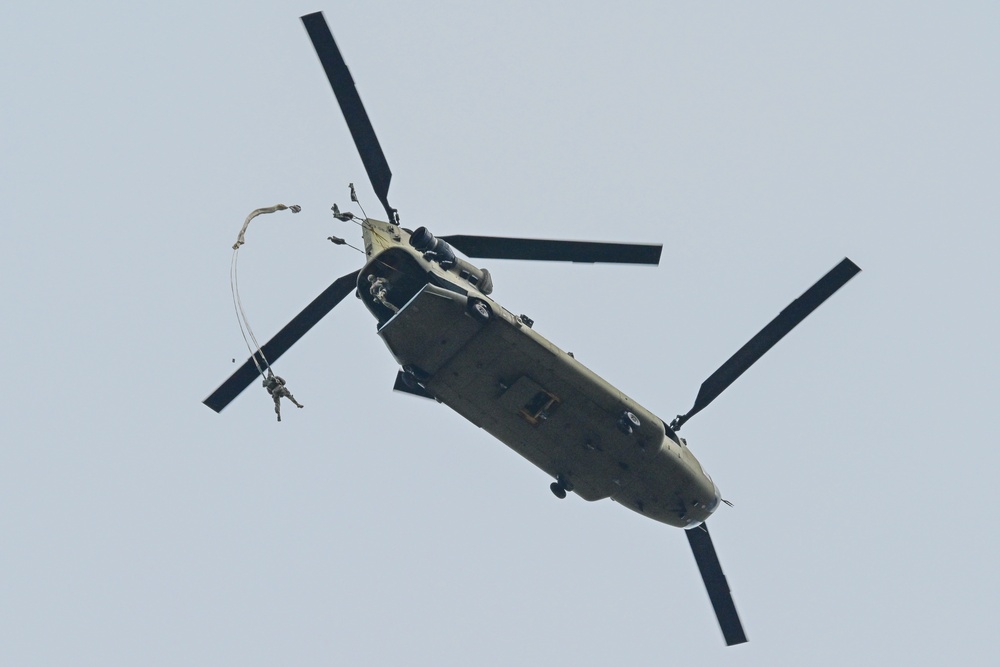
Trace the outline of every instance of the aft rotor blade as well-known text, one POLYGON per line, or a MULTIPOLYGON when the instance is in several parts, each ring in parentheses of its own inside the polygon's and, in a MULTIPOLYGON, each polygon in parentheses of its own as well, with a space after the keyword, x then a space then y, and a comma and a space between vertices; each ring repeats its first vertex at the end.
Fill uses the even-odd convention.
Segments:
POLYGON ((725 576, 706 525, 704 523, 699 526, 685 531, 687 537, 726 642, 727 646, 748 642, 738 614, 725 576))
MULTIPOLYGON (((340 302, 356 288, 359 271, 355 271, 336 280, 262 347, 264 357, 272 364, 340 302)), ((244 390, 260 376, 255 365, 252 356, 207 398, 202 402, 216 412, 220 412, 244 390)), ((265 363, 258 353, 254 353, 260 366, 264 367, 265 363)))
POLYGON ((861 270, 850 259, 846 258, 786 308, 728 360, 702 384, 693 407, 686 415, 679 416, 672 426, 676 430, 686 421, 706 407, 781 339, 861 270))
POLYGON ((301 17, 339 104, 376 195, 387 213, 389 222, 395 222, 394 209, 389 205, 387 197, 392 174, 373 128, 359 95, 356 86, 322 13, 316 12, 301 17))
POLYGON ((445 241, 469 257, 482 258, 556 261, 586 263, 621 263, 658 265, 663 245, 630 244, 551 240, 466 235, 441 236, 445 241))

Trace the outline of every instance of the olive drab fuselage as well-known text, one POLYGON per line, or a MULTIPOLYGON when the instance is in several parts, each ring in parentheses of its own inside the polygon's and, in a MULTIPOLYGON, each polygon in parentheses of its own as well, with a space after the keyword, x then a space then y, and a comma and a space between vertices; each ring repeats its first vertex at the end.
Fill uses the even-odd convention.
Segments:
POLYGON ((680 437, 663 421, 533 330, 531 320, 514 315, 488 296, 492 287, 488 273, 454 257, 446 244, 433 253, 412 246, 411 233, 434 238, 423 229, 413 233, 389 223, 368 219, 362 224, 367 261, 358 278, 358 295, 378 321, 378 332, 403 370, 400 375, 419 393, 442 402, 510 447, 557 480, 557 484, 589 501, 608 498, 659 522, 688 528, 706 520, 720 503, 719 490, 680 437))

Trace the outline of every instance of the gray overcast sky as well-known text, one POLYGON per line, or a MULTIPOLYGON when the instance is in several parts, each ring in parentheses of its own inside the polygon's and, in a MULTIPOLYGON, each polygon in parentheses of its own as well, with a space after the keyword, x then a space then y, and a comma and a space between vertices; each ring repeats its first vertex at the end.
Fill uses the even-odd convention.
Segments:
POLYGON ((0 13, 2 280, 7 396, 0 411, 0 663, 7 665, 550 664, 993 665, 998 604, 996 493, 997 295, 1000 8, 989 2, 576 2, 301 2, 97 2, 5 4, 0 13), (712 520, 713 535, 751 643, 726 649, 683 534, 606 502, 556 501, 545 474, 441 405, 390 392, 396 369, 364 307, 349 298, 276 365, 305 407, 277 424, 264 390, 255 386, 219 416, 199 403, 246 357, 227 284, 231 245, 248 211, 279 202, 301 204, 304 212, 257 219, 241 256, 243 302, 259 338, 268 338, 335 278, 361 265, 357 253, 324 241, 331 233, 357 240, 356 229, 328 215, 354 181, 370 214, 380 210, 298 15, 323 9, 346 57, 394 173, 390 198, 407 226, 460 233, 665 243, 661 267, 641 268, 489 261, 500 303, 536 319, 536 329, 667 420, 690 407, 700 383, 767 321, 847 254, 865 270, 684 429, 688 442, 736 508, 722 508, 712 520))

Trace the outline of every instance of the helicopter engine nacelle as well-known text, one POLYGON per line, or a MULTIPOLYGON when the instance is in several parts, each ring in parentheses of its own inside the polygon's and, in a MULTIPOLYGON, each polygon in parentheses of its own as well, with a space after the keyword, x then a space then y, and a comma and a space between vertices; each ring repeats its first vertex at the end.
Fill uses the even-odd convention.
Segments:
POLYGON ((431 232, 425 227, 421 227, 410 234, 409 242, 412 247, 424 254, 424 258, 429 261, 436 261, 443 269, 456 273, 483 294, 491 294, 493 287, 491 276, 487 270, 476 267, 464 260, 457 257, 453 248, 443 240, 435 238, 431 232))
POLYGON ((454 251, 449 244, 441 240, 435 238, 426 227, 420 227, 411 234, 409 241, 411 246, 424 254, 425 258, 432 261, 436 261, 444 268, 449 270, 453 268, 457 259, 454 251))

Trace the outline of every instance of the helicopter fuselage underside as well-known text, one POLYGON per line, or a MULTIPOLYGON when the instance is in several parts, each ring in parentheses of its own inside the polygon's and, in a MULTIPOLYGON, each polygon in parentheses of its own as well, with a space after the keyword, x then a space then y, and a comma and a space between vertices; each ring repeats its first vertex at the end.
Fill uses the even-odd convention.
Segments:
POLYGON ((533 330, 529 324, 405 246, 395 245, 371 259, 359 276, 359 294, 380 322, 379 333, 398 362, 426 392, 501 441, 588 501, 610 498, 643 515, 674 526, 689 527, 704 521, 720 503, 718 489, 677 435, 668 434, 664 422, 533 330), (369 289, 369 275, 384 279, 387 288, 381 303, 369 289), (636 416, 639 426, 622 424, 626 412, 636 416), (382 304, 390 300, 395 311, 382 304))

